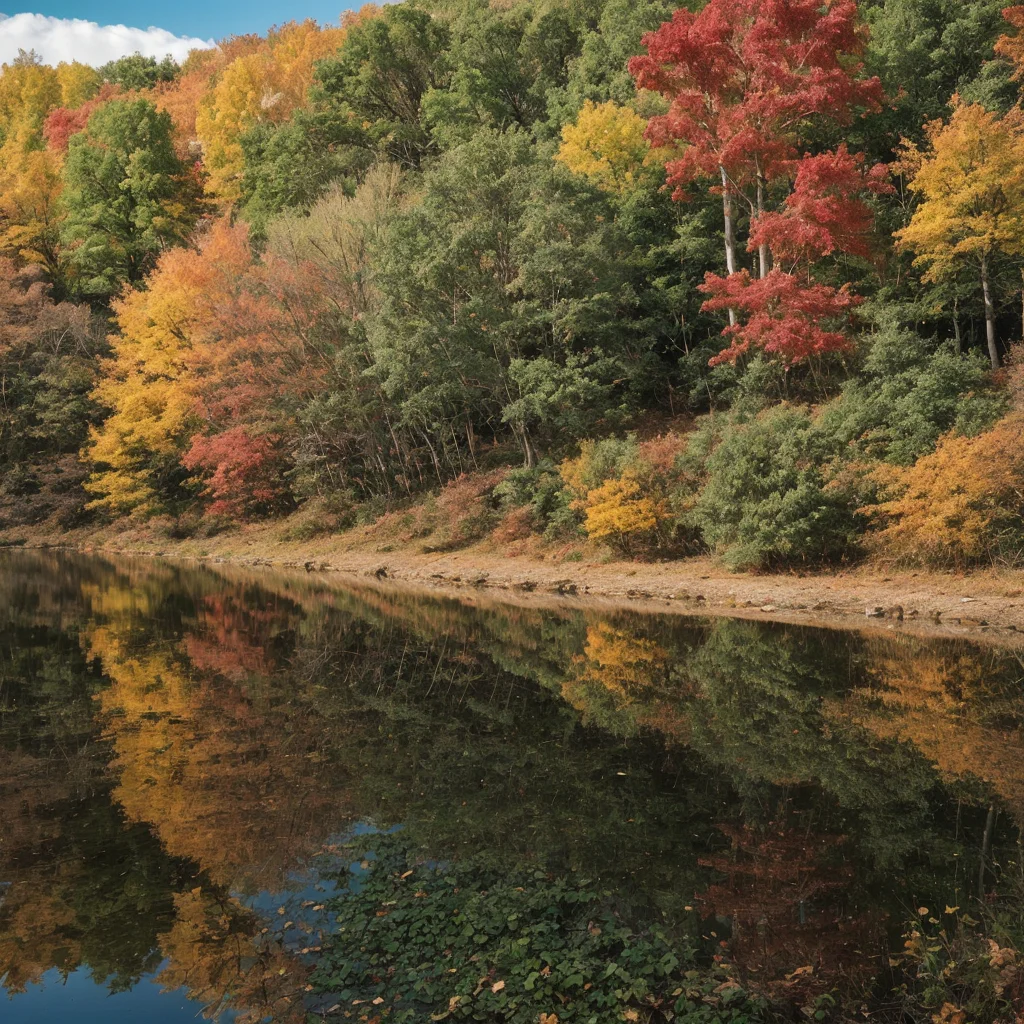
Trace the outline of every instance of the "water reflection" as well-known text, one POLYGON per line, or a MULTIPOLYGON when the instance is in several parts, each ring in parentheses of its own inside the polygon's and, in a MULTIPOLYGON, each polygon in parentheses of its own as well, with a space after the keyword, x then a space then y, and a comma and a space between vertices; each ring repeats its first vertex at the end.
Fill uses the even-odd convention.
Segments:
POLYGON ((132 990, 147 976, 170 993, 184 993, 210 1017, 301 1022, 310 1006, 309 981, 329 922, 323 909, 335 836, 365 821, 385 828, 399 823, 427 859, 482 857, 496 870, 578 871, 601 881, 623 914, 723 942, 745 981, 770 994, 868 988, 886 970, 888 951, 912 906, 989 896, 1018 877, 1024 805, 1024 673, 1016 657, 959 643, 926 644, 901 635, 885 638, 741 622, 518 608, 478 599, 473 606, 368 585, 332 588, 317 581, 163 563, 9 551, 0 558, 0 976, 16 1014, 43 979, 88 975, 113 992, 132 990))

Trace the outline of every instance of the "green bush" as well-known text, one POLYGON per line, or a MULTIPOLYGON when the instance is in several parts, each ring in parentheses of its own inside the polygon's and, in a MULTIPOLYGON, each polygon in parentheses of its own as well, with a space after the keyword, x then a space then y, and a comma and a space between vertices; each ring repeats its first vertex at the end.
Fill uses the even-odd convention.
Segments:
POLYGON ((709 547, 720 553, 731 568, 750 569, 831 560, 849 553, 857 544, 856 508, 861 502, 845 487, 831 479, 830 468, 835 462, 835 442, 818 428, 806 410, 780 405, 748 421, 711 421, 694 437, 693 457, 697 458, 702 449, 710 449, 705 464, 707 479, 690 515, 709 547))
POLYGON ((986 363, 978 353, 958 354, 950 344, 935 348, 916 335, 889 323, 872 339, 861 375, 846 382, 840 397, 828 405, 822 413, 821 428, 853 454, 907 466, 934 449, 939 437, 952 430, 972 437, 988 428, 1006 411, 1006 400, 993 385, 986 363))
POLYGON ((528 507, 531 513, 533 529, 550 537, 571 535, 579 532, 579 518, 571 508, 572 496, 566 491, 562 478, 554 464, 549 460, 543 460, 535 466, 519 468, 509 471, 504 480, 496 486, 493 493, 502 511, 507 513, 519 508, 528 507))

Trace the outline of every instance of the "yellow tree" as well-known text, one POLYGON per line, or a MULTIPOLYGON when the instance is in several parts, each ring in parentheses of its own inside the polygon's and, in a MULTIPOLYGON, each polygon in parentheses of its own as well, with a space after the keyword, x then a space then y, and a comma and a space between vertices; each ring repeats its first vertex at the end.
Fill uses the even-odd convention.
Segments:
POLYGON ((41 131, 43 121, 48 113, 62 102, 61 86, 56 69, 41 64, 28 57, 22 57, 9 64, 0 65, 0 144, 6 144, 19 125, 29 125, 37 132, 41 131))
POLYGON ((598 105, 587 99, 574 124, 566 124, 562 132, 562 144, 555 158, 573 172, 587 177, 603 190, 616 193, 623 193, 654 174, 659 161, 651 159, 651 150, 644 134, 648 123, 633 110, 610 101, 598 105))
POLYGON ((62 160, 60 155, 42 147, 34 132, 22 126, 0 151, 0 251, 14 253, 27 261, 43 266, 52 280, 57 280, 60 273, 60 251, 59 242, 61 223, 59 200, 63 185, 61 175, 62 160))
POLYGON ((977 273, 984 301, 988 350, 993 369, 1001 365, 996 331, 993 268, 998 256, 1020 257, 1024 252, 1024 124, 1018 111, 1001 118, 979 105, 957 104, 948 123, 935 122, 927 126, 928 148, 922 152, 907 145, 902 166, 913 174, 909 186, 922 200, 909 225, 896 233, 899 245, 916 253, 915 264, 926 269, 925 280, 936 283, 947 281, 971 268, 977 273))
POLYGON ((61 91, 61 106, 73 109, 92 98, 98 93, 103 83, 103 78, 96 69, 88 65, 75 61, 73 62, 62 62, 57 65, 56 74, 61 91))
POLYGON ((201 251, 171 249, 162 256, 145 289, 132 291, 113 305, 120 333, 112 336, 113 357, 94 397, 112 411, 101 427, 93 429, 85 456, 95 469, 85 487, 96 497, 92 504, 119 514, 134 512, 146 515, 160 508, 161 499, 183 475, 179 459, 195 429, 196 388, 189 358, 194 341, 214 317, 212 309, 225 301, 224 295, 249 265, 249 249, 225 221, 217 223, 206 238, 201 251))
POLYGON ((57 71, 30 58, 21 58, 0 68, 0 251, 11 252, 43 265, 52 273, 56 273, 57 201, 60 190, 60 161, 46 153, 42 130, 46 116, 62 102, 62 85, 57 71))
POLYGON ((214 87, 200 99, 196 116, 196 132, 203 146, 204 166, 209 175, 209 190, 228 203, 238 198, 244 157, 240 139, 245 132, 259 122, 279 122, 287 119, 295 109, 305 101, 316 61, 336 51, 345 38, 346 30, 340 27, 320 27, 314 20, 292 23, 270 32, 264 45, 258 51, 244 54, 228 64, 214 87))

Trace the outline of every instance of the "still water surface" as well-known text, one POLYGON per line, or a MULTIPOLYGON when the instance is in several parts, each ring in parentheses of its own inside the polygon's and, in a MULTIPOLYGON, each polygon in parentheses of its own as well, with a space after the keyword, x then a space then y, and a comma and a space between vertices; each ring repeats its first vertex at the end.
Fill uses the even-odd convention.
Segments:
POLYGON ((584 873, 610 891, 622 913, 694 929, 697 940, 725 941, 744 974, 770 993, 806 964, 821 987, 868 987, 878 979, 914 907, 960 904, 991 895, 1020 870, 1020 824, 1024 822, 1024 670, 1016 656, 956 642, 926 643, 897 633, 873 636, 726 620, 514 608, 480 596, 472 605, 365 584, 346 586, 233 569, 28 552, 0 552, 0 1019, 9 1024, 62 1020, 172 1024, 193 1020, 301 1022, 325 1006, 308 989, 330 914, 325 908, 343 837, 401 825, 427 859, 487 858, 502 869, 584 873))

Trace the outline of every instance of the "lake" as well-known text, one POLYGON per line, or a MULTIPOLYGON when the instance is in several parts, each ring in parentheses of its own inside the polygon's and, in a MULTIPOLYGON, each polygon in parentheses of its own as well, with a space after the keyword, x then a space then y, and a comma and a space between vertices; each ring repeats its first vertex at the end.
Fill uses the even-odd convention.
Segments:
MULTIPOLYGON (((503 878, 588 888, 607 918, 687 947, 770 998, 812 1007, 827 993, 885 1002, 910 921, 1009 899, 1021 892, 1024 809, 1024 669, 1016 653, 959 642, 919 640, 895 628, 863 634, 717 618, 610 613, 575 604, 515 607, 481 592, 463 602, 377 584, 157 560, 4 550, 0 555, 0 1015, 5 1024, 51 1021, 168 1024, 206 1018, 228 1022, 381 1019, 382 996, 357 998, 335 935, 341 917, 367 931, 400 897, 358 919, 378 861, 400 844, 414 889, 480 873, 483 907, 503 878), (328 947, 335 950, 330 973, 318 962, 328 947)), ((386 949, 397 962, 414 940, 426 966, 452 956, 452 939, 410 927, 386 949)), ((403 1019, 431 1019, 422 986, 403 1019)), ((390 981, 367 968, 358 984, 383 993, 390 981)), ((540 909, 506 914, 513 934, 540 909)), ((492 972, 476 986, 502 991, 492 972)))

